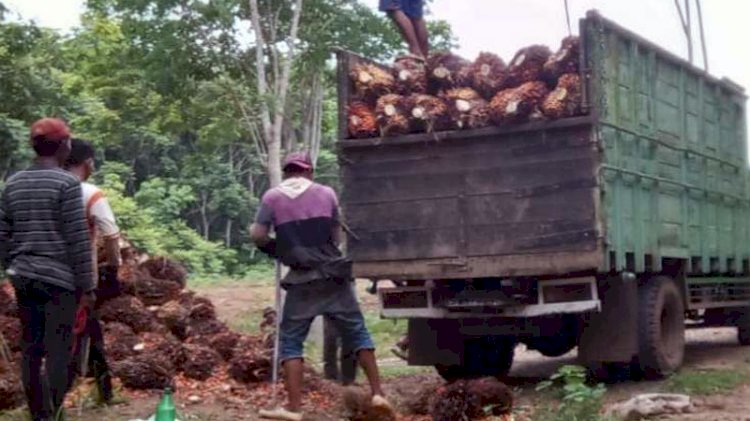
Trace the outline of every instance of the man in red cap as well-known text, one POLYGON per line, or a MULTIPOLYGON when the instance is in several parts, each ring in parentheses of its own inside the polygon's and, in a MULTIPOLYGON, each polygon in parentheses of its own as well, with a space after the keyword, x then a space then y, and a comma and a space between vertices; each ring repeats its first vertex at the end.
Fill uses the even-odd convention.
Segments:
POLYGON ((22 326, 22 348, 21 374, 30 411, 34 421, 47 421, 60 418, 64 399, 68 385, 68 369, 71 356, 72 330, 78 305, 90 307, 94 300, 91 247, 79 179, 61 168, 71 149, 70 132, 66 124, 59 119, 45 118, 34 123, 31 128, 31 144, 37 155, 33 165, 9 177, 0 199, 0 262, 9 276, 16 292, 19 316, 22 326))
POLYGON ((262 418, 297 421, 302 419, 301 407, 303 371, 303 346, 313 320, 320 315, 326 316, 336 327, 343 340, 343 348, 354 352, 368 379, 372 392, 372 407, 377 411, 392 415, 393 411, 382 390, 372 341, 354 293, 350 261, 344 258, 338 248, 340 237, 338 199, 332 188, 313 182, 313 167, 310 157, 305 153, 293 153, 286 158, 283 165, 284 179, 282 183, 264 194, 255 222, 251 228, 251 237, 261 250, 277 259, 290 269, 281 284, 287 292, 281 317, 279 358, 284 368, 285 384, 289 397, 288 408, 260 412, 262 418), (275 240, 268 235, 272 227, 275 231, 275 240))

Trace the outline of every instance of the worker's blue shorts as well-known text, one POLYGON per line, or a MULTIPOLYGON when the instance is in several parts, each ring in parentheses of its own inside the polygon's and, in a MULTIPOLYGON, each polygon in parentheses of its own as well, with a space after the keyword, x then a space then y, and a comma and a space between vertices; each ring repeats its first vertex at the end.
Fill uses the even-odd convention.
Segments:
POLYGON ((304 352, 304 344, 314 318, 323 315, 328 317, 335 325, 342 337, 342 348, 358 352, 362 350, 374 350, 374 345, 366 327, 365 322, 354 292, 353 283, 348 280, 319 280, 299 285, 292 285, 288 287, 284 305, 280 330, 280 352, 279 357, 281 362, 291 359, 303 358, 304 352))
POLYGON ((409 17, 413 19, 419 19, 423 17, 424 13, 424 0, 380 0, 380 5, 379 9, 384 12, 400 10, 409 17))

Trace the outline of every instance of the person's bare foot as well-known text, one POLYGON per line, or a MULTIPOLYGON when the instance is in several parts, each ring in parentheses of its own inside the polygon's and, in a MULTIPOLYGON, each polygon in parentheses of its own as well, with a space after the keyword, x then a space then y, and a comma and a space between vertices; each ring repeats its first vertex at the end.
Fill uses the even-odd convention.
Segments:
POLYGON ((374 411, 383 416, 386 416, 390 418, 395 418, 395 412, 391 404, 386 398, 381 395, 374 395, 371 400, 371 404, 374 411))

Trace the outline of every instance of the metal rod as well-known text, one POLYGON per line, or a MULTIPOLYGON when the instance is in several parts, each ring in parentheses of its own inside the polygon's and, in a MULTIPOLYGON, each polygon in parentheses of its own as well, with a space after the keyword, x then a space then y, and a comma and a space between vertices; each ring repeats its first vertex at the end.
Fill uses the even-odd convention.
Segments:
POLYGON ((566 13, 567 27, 569 35, 570 36, 572 36, 572 30, 570 17, 568 0, 564 0, 565 11, 566 13))
POLYGON ((697 10, 700 33, 701 40, 702 52, 704 64, 704 69, 707 73, 709 70, 709 65, 707 53, 707 49, 704 28, 702 10, 701 4, 701 0, 696 0, 696 6, 697 10))
POLYGON ((281 288, 281 264, 276 260, 275 269, 275 305, 276 309, 275 332, 273 357, 272 376, 272 397, 273 407, 278 407, 278 384, 279 370, 280 336, 280 327, 283 314, 283 308, 281 288))
POLYGON ((694 62, 694 57, 692 35, 692 24, 691 13, 690 0, 685 0, 686 18, 686 23, 685 30, 687 38, 688 46, 688 52, 689 60, 691 64, 694 62))

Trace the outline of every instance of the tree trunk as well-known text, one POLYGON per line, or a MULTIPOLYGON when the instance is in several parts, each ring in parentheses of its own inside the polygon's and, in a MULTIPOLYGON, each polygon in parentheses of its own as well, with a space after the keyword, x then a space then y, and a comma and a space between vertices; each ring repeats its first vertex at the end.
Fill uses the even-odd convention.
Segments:
POLYGON ((233 223, 232 219, 227 219, 226 223, 225 232, 225 246, 229 248, 232 247, 232 229, 233 223))
POLYGON ((210 232, 210 223, 208 213, 208 200, 207 196, 205 192, 201 192, 201 204, 200 208, 201 222, 203 230, 203 236, 205 240, 209 240, 210 232))
POLYGON ((266 48, 271 48, 275 58, 279 55, 278 47, 275 43, 267 46, 260 22, 261 19, 257 0, 249 0, 252 26, 255 34, 255 40, 257 88, 259 96, 264 99, 261 102, 261 121, 263 129, 263 136, 268 152, 266 168, 271 188, 281 183, 281 147, 287 97, 292 64, 295 57, 295 51, 294 44, 297 39, 300 17, 304 0, 295 0, 290 31, 287 40, 287 54, 281 65, 281 69, 276 79, 271 84, 272 88, 269 93, 269 84, 266 71, 266 60, 264 52, 266 48), (273 98, 269 107, 269 96, 273 98))

